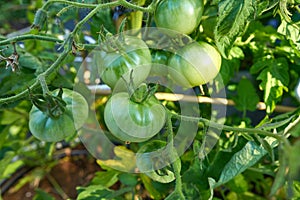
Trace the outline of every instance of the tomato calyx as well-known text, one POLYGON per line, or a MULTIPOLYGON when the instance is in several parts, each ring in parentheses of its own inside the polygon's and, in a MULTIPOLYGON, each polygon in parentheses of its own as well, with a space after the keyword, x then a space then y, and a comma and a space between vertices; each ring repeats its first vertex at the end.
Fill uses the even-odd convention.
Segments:
POLYGON ((108 53, 115 52, 126 52, 124 46, 126 46, 125 37, 123 32, 125 25, 126 21, 126 17, 122 22, 118 31, 120 33, 116 36, 114 35, 110 32, 104 27, 101 27, 100 35, 99 39, 101 44, 100 49, 108 53))
MULTIPOLYGON (((131 82, 127 83, 127 87, 130 98, 130 100, 136 103, 142 103, 146 101, 155 94, 156 90, 157 92, 158 85, 156 84, 153 86, 148 85, 145 83, 140 84, 138 87, 136 87, 133 81, 133 70, 131 70, 130 73, 130 81, 131 82)), ((123 76, 122 77, 125 83, 126 81, 123 76)))
POLYGON ((28 87, 29 95, 29 97, 31 101, 37 108, 48 116, 53 119, 57 119, 58 118, 65 112, 67 103, 62 99, 63 92, 62 88, 61 88, 56 96, 49 93, 41 94, 33 94, 28 87))
POLYGON ((130 96, 130 99, 133 101, 137 103, 142 103, 146 101, 155 94, 156 91, 158 86, 157 85, 151 86, 147 85, 146 83, 142 83, 142 84, 138 86, 130 96))

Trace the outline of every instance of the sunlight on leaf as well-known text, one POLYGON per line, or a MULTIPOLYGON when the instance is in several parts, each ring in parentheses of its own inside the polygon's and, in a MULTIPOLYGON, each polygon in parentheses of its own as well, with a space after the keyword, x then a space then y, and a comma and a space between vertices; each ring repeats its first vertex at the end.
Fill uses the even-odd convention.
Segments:
POLYGON ((240 0, 236 1, 228 0, 224 0, 219 3, 219 15, 216 26, 214 31, 216 43, 218 48, 222 55, 222 56, 227 57, 231 48, 238 36, 239 36, 244 32, 247 25, 254 17, 256 11, 257 1, 251 0, 240 0))
POLYGON ((116 169, 120 171, 123 171, 128 172, 128 171, 132 172, 136 171, 136 158, 134 153, 130 150, 123 146, 117 146, 114 148, 115 158, 116 159, 106 160, 97 160, 97 163, 101 166, 107 166, 111 168, 116 169))

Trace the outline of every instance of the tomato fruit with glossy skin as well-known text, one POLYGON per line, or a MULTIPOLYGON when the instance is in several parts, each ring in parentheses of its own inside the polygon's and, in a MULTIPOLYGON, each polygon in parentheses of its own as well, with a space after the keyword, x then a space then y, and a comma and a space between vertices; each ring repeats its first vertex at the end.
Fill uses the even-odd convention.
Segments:
POLYGON ((192 43, 188 44, 180 49, 170 58, 169 63, 169 73, 172 79, 178 84, 184 87, 188 87, 188 88, 205 84, 215 78, 219 72, 221 67, 221 56, 215 48, 209 44, 204 42, 197 43, 196 41, 192 43))
POLYGON ((114 136, 123 141, 134 142, 142 142, 148 140, 158 133, 163 127, 165 123, 166 113, 165 109, 156 98, 152 96, 145 100, 139 103, 132 101, 128 93, 124 92, 120 92, 113 95, 108 101, 105 107, 104 114, 104 119, 107 126, 109 130, 114 136))
POLYGON ((168 72, 168 66, 167 68, 168 60, 169 56, 170 58, 170 53, 166 51, 162 50, 156 50, 151 53, 152 59, 152 66, 150 74, 152 75, 165 76, 166 76, 168 72))
MULTIPOLYGON (((130 80, 130 71, 133 70, 132 78, 135 85, 139 85, 141 83, 146 79, 150 72, 151 68, 151 56, 150 51, 148 47, 143 40, 136 37, 126 36, 124 40, 117 44, 117 47, 108 51, 101 50, 101 51, 95 53, 96 59, 100 63, 97 63, 100 74, 103 81, 112 88, 114 88, 119 80, 123 80, 121 78, 123 75, 127 82, 131 81, 130 80)), ((124 84, 124 82, 121 83, 124 84)))
POLYGON ((201 20, 203 9, 203 0, 161 0, 155 9, 154 18, 157 27, 169 29, 179 32, 183 34, 189 34, 194 31, 199 24, 201 20))
MULTIPOLYGON (((29 128, 33 136, 43 141, 50 142, 55 142, 60 141, 71 135, 75 133, 75 131, 81 127, 84 123, 88 116, 88 104, 83 96, 78 93, 68 89, 63 89, 62 99, 66 104, 65 110, 59 117, 55 118, 49 116, 44 112, 40 111, 34 104, 29 114, 29 128)), ((59 92, 56 90, 52 92, 55 95, 59 92)))

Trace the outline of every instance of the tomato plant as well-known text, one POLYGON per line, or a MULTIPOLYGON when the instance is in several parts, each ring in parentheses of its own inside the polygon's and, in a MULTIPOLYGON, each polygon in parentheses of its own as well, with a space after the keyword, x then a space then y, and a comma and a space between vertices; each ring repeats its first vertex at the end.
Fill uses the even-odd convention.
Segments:
MULTIPOLYGON (((55 116, 51 115, 47 112, 43 111, 33 104, 33 106, 29 114, 30 119, 29 122, 29 128, 33 135, 37 138, 43 141, 51 142, 55 142, 60 141, 74 134, 76 130, 80 128, 84 123, 87 118, 88 112, 88 105, 85 99, 78 93, 72 91, 68 89, 63 89, 62 97, 61 98, 65 103, 65 105, 61 105, 55 104, 57 106, 52 108, 52 112, 56 112, 58 114, 55 116)), ((57 95, 59 90, 53 91, 53 95, 57 95)))
POLYGON ((0 29, 0 171, 1 199, 23 199, 25 193, 33 199, 167 199, 300 199, 300 178, 299 142, 300 106, 299 102, 300 90, 300 9, 297 0, 247 1, 217 0, 212 1, 194 0, 91 0, 79 1, 57 0, 50 1, 40 0, 11 0, 1 4, 0 29), (93 163, 101 167, 101 171, 90 173, 86 178, 91 183, 84 187, 79 177, 67 178, 66 168, 61 172, 65 175, 49 173, 63 156, 83 154, 91 157, 93 163))
POLYGON ((175 0, 163 0, 159 2, 156 8, 154 15, 156 25, 159 27, 173 30, 183 34, 190 34, 199 25, 201 18, 203 10, 203 0, 189 0, 185 1, 175 0))
POLYGON ((213 47, 207 43, 203 42, 198 43, 194 42, 194 43, 189 44, 180 49, 170 58, 169 63, 169 68, 170 68, 169 72, 172 78, 180 85, 187 87, 191 87, 205 84, 214 79, 220 71, 222 59, 218 51, 213 47))

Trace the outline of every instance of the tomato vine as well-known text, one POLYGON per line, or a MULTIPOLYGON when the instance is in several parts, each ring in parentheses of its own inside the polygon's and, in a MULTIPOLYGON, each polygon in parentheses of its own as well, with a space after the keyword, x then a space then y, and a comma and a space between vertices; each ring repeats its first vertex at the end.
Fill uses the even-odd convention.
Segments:
MULTIPOLYGON (((26 113, 25 119, 31 133, 39 139, 49 142, 69 141, 76 131, 91 126, 88 112, 93 108, 101 113, 95 118, 100 121, 101 132, 116 146, 99 150, 115 156, 114 160, 99 160, 101 167, 105 168, 112 184, 98 187, 97 192, 109 193, 110 197, 116 197, 138 189, 137 184, 143 184, 154 199, 186 199, 189 194, 193 197, 202 195, 207 199, 212 199, 214 190, 225 199, 230 197, 218 186, 225 185, 228 190, 238 191, 235 181, 245 183, 242 173, 254 166, 264 155, 269 155, 256 170, 264 171, 262 177, 272 178, 273 186, 267 189, 273 197, 285 184, 295 190, 300 184, 290 176, 295 175, 300 165, 298 161, 294 163, 293 159, 300 146, 297 140, 299 136, 300 111, 298 107, 292 111, 279 115, 274 107, 285 97, 296 99, 296 92, 292 92, 299 78, 299 46, 299 9, 298 1, 277 0, 273 1, 196 1, 142 0, 88 1, 48 0, 44 4, 39 0, 35 16, 31 18, 32 30, 27 33, 11 37, 0 37, 0 64, 6 60, 6 67, 13 75, 22 74, 26 83, 16 89, 1 96, 0 101, 0 108, 13 107, 23 100, 32 100, 26 112, 20 111, 18 107, 4 112, 0 125, 8 136, 11 130, 3 126, 11 122, 8 116, 26 113), (72 116, 72 98, 69 89, 79 82, 74 71, 85 79, 91 79, 97 84, 102 81, 113 90, 109 96, 101 97, 89 107, 85 102, 92 100, 79 96, 82 111, 86 107, 84 112, 72 116), (180 100, 173 102, 166 100, 160 101, 154 96, 155 90, 171 93, 171 89, 164 85, 152 87, 152 83, 143 83, 147 78, 156 75, 164 77, 157 82, 167 79, 174 85, 178 84, 193 92, 197 101, 197 106, 186 103, 193 113, 191 116, 177 111, 181 109, 180 100), (212 111, 212 105, 198 102, 198 97, 215 91, 226 90, 236 110, 242 113, 240 117, 227 117, 225 123, 212 111), (187 126, 195 124, 198 128, 186 153, 178 156, 176 148, 186 148, 176 146, 176 132, 185 121, 187 126), (84 62, 83 70, 69 65, 69 61, 80 54, 81 59, 88 58, 89 50, 96 50, 99 54, 95 56, 95 63, 84 62), (80 14, 71 31, 61 30, 67 20, 60 22, 70 12, 80 8, 85 14, 80 14), (206 143, 206 133, 212 130, 219 131, 217 147, 209 153, 204 150, 206 143), (257 124, 246 115, 255 111, 260 100, 264 102, 265 115, 257 124), (147 163, 154 168, 153 172, 139 178, 111 169, 117 166, 122 171, 138 172, 144 168, 147 163), (150 148, 151 144, 157 148, 165 145, 169 156, 162 159, 147 157, 148 149, 161 153, 161 149, 150 148), (109 187, 119 181, 126 186, 114 193, 109 187), (144 30, 131 30, 136 40, 129 40, 125 32, 132 27, 144 30), (155 159, 168 164, 161 169, 155 169, 155 159), (263 167, 268 166, 273 172, 266 175, 263 167), (145 164, 135 159, 136 152, 145 156, 139 157, 145 164), (166 187, 161 195, 156 184, 166 187), (268 25, 269 21, 273 16, 277 24, 268 25), (160 31, 152 33, 151 26, 155 26, 160 31), (89 37, 90 43, 83 42, 83 37, 89 37), (170 45, 169 51, 165 51, 164 45, 170 45), (53 55, 46 54, 49 46, 53 55), (58 32, 64 33, 64 37, 58 37, 58 32), (151 37, 159 37, 158 41, 153 41, 151 37), (51 127, 44 126, 47 122, 52 123, 51 127), (193 19, 192 23, 187 23, 187 18, 193 19), (75 117, 80 123, 74 125, 75 117), (239 77, 235 77, 239 72, 244 73, 239 77), (140 64, 145 66, 137 71, 140 64), (28 109, 33 104, 32 111, 28 109), (193 192, 192 187, 198 188, 193 192), (44 45, 44 49, 37 48, 44 45), (291 155, 284 154, 291 151, 291 155)), ((92 186, 80 189, 79 199, 83 199, 86 194, 92 196, 92 186)), ((90 91, 78 84, 87 97, 90 91)), ((189 143, 180 137, 183 147, 189 143)), ((4 84, 7 80, 3 74, 0 79, 4 84)), ((241 194, 236 194, 240 198, 246 198, 241 194)), ((8 158, 13 161, 13 154, 8 158)))

